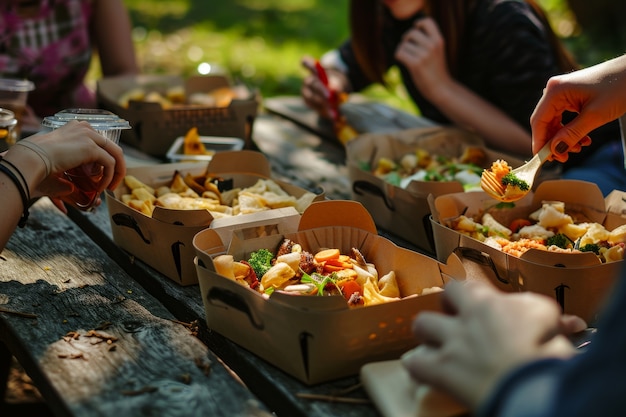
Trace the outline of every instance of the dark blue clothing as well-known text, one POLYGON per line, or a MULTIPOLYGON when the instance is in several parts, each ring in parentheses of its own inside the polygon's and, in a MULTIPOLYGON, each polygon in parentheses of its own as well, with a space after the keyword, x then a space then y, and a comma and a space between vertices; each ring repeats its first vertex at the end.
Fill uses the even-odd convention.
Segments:
POLYGON ((499 386, 478 416, 485 417, 587 417, 595 416, 608 417, 626 417, 626 326, 626 270, 623 270, 616 286, 613 297, 598 324, 598 330, 587 349, 575 357, 569 360, 548 359, 534 362, 512 372, 499 386))

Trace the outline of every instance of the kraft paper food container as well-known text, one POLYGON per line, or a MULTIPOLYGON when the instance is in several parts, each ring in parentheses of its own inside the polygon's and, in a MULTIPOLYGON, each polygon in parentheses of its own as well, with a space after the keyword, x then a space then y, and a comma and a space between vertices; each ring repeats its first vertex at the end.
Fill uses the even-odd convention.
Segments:
POLYGON ((395 186, 376 176, 371 172, 363 169, 364 162, 371 166, 382 157, 397 161, 405 154, 415 152, 416 148, 424 149, 432 155, 451 157, 460 157, 468 146, 480 148, 484 151, 485 157, 482 168, 488 168, 494 160, 503 159, 515 166, 523 164, 520 159, 488 149, 484 145, 482 139, 461 129, 445 127, 428 127, 379 134, 364 134, 349 142, 346 147, 349 176, 352 183, 352 199, 361 202, 370 212, 378 227, 407 241, 426 253, 434 254, 435 250, 430 222, 430 207, 427 199, 430 194, 436 196, 464 191, 463 185, 459 182, 411 181, 406 188, 395 186))
POLYGON ((171 162, 210 161, 215 153, 219 152, 243 150, 244 144, 244 140, 239 138, 229 137, 205 136, 200 136, 200 141, 205 147, 207 154, 203 155, 188 155, 184 153, 184 137, 178 137, 167 152, 167 159, 171 162))
MULTIPOLYGON (((123 184, 112 192, 107 190, 105 196, 109 213, 114 242, 123 249, 179 284, 184 286, 198 284, 197 275, 193 260, 195 256, 192 240, 195 234, 206 228, 218 227, 225 240, 229 239, 228 231, 240 225, 252 224, 256 222, 271 219, 277 222, 292 222, 301 216, 295 208, 289 207, 250 214, 245 214, 224 218, 214 219, 208 210, 176 210, 156 207, 152 218, 131 208, 121 201, 122 195, 130 192, 123 184)), ((270 178, 269 163, 262 153, 251 151, 233 151, 220 153, 207 164, 197 162, 165 164, 128 168, 127 175, 133 175, 146 184, 155 187, 169 184, 177 170, 184 174, 201 175, 208 171, 226 178, 232 178, 235 187, 249 187, 262 178, 270 178), (247 167, 245 171, 233 172, 233 166, 247 167)), ((307 190, 274 179, 288 194, 298 197, 302 196, 307 190)), ((323 199, 325 195, 319 194, 315 199, 323 199)))
MULTIPOLYGON (((471 193, 455 193, 430 199, 432 213, 431 221, 438 260, 446 259, 452 252, 490 265, 494 271, 494 284, 504 291, 530 291, 544 294, 557 300, 565 313, 578 315, 593 323, 624 261, 602 263, 595 254, 589 252, 575 254, 530 250, 518 258, 500 251, 475 239, 446 227, 442 223, 445 219, 454 218, 463 213, 470 216, 495 206, 497 202, 483 192, 471 193)), ((605 199, 597 186, 589 182, 573 180, 551 180, 543 182, 532 192, 509 208, 489 210, 497 220, 506 225, 516 218, 527 218, 530 213, 540 208, 543 201, 564 201, 567 209, 574 210, 591 221, 602 224, 609 230, 626 223, 625 208, 622 198, 626 197, 626 192, 615 191, 605 199)))
POLYGON ((269 224, 269 229, 251 231, 239 230, 234 233, 229 243, 222 241, 216 229, 206 229, 195 235, 196 262, 200 287, 209 327, 276 366, 306 384, 315 384, 357 374, 363 364, 377 360, 396 359, 403 353, 417 344, 411 330, 411 322, 418 312, 427 310, 440 311, 441 291, 418 296, 424 288, 441 287, 450 279, 463 279, 465 272, 458 258, 452 257, 446 265, 430 257, 399 247, 387 239, 376 234, 376 226, 366 209, 357 201, 329 200, 314 203, 303 214, 297 226, 289 232, 276 230, 269 224), (268 300, 258 293, 216 273, 212 259, 219 254, 230 253, 238 260, 246 258, 252 251, 264 248, 274 250, 285 238, 290 238, 312 252, 324 247, 335 247, 347 254, 352 247, 358 248, 369 262, 373 262, 381 274, 395 270, 403 299, 398 301, 359 308, 349 308, 342 297, 291 296, 275 292, 268 300))
POLYGON ((186 79, 175 75, 139 75, 135 76, 104 77, 97 82, 97 96, 101 106, 121 116, 130 122, 133 130, 123 132, 121 140, 126 143, 152 156, 164 158, 175 139, 186 134, 190 128, 197 127, 200 136, 221 136, 242 138, 248 146, 251 142, 253 123, 258 111, 260 99, 257 92, 249 90, 245 87, 232 85, 229 79, 223 75, 193 76, 186 79), (197 93, 206 93, 227 87, 243 89, 250 94, 245 97, 233 99, 227 107, 192 105, 178 105, 167 108, 157 102, 129 100, 127 107, 120 104, 120 98, 134 90, 157 92, 164 96, 174 88, 184 89, 185 98, 197 93))

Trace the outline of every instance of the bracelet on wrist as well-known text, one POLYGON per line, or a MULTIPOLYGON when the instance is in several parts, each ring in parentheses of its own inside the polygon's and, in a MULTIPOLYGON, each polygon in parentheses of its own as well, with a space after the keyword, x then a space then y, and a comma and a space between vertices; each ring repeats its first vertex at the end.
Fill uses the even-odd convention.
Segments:
POLYGON ((24 227, 29 216, 30 198, 30 191, 27 183, 21 171, 13 164, 0 156, 0 172, 3 172, 14 184, 18 190, 23 204, 23 210, 22 215, 18 223, 18 227, 24 227))

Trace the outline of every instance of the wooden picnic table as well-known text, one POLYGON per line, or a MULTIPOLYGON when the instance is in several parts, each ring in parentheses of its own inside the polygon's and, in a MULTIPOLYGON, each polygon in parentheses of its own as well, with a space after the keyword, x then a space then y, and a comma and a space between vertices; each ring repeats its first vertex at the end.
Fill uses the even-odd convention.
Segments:
MULTIPOLYGON (((38 387, 53 412, 58 416, 111 415, 259 415, 324 417, 337 416, 380 416, 356 376, 316 385, 308 386, 207 327, 199 285, 181 286, 123 250, 114 243, 105 200, 93 213, 71 209, 66 217, 45 198, 33 205, 28 226, 15 232, 0 260, 0 341, 0 377, 7 368, 11 355, 15 355, 38 387)), ((344 164, 345 152, 340 145, 279 116, 262 113, 255 123, 255 144, 271 161, 274 176, 311 190, 323 185, 328 198, 349 198, 349 184, 344 164)))

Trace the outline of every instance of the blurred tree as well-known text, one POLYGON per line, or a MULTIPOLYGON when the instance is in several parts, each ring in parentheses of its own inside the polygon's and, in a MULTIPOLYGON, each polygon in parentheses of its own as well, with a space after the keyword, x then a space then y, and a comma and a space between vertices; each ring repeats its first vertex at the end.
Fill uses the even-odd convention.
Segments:
POLYGON ((566 0, 569 6, 582 30, 588 37, 592 45, 603 52, 605 59, 622 53, 626 48, 626 23, 621 19, 626 19, 626 1, 622 0, 566 0))

